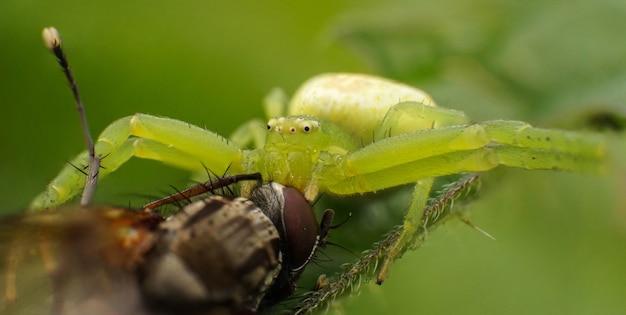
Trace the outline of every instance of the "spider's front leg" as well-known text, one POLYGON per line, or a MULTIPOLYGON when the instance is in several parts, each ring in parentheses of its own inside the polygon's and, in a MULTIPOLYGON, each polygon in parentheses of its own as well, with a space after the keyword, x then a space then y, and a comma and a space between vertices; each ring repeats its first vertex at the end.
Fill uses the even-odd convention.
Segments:
MULTIPOLYGON (((201 171, 205 167, 215 170, 227 170, 230 166, 230 171, 241 173, 241 166, 242 152, 236 144, 214 133, 182 121, 143 114, 137 114, 122 118, 109 125, 100 135, 95 144, 95 153, 102 158, 102 166, 98 173, 101 178, 114 171, 132 157, 136 157, 157 160, 176 167, 193 171, 201 171)), ((35 200, 30 204, 30 209, 43 209, 55 207, 65 202, 80 192, 84 186, 87 172, 79 170, 88 164, 88 153, 84 151, 72 160, 35 200)))
POLYGON ((327 164, 320 172, 328 191, 339 194, 363 193, 416 182, 412 200, 403 224, 404 229, 397 242, 388 249, 379 274, 379 282, 383 281, 392 262, 415 243, 415 234, 421 226, 422 212, 426 205, 434 177, 465 172, 480 172, 489 170, 499 165, 531 169, 540 169, 597 172, 601 171, 604 165, 604 142, 596 135, 566 131, 535 128, 525 123, 514 121, 491 121, 483 123, 478 123, 414 131, 393 136, 380 140, 348 154, 327 164))
POLYGON ((328 191, 338 194, 349 194, 371 192, 414 182, 419 179, 468 172, 479 172, 489 170, 499 165, 503 165, 528 169, 538 169, 592 172, 600 172, 604 166, 604 142, 602 138, 594 134, 535 128, 525 123, 514 121, 490 121, 482 123, 478 123, 415 131, 383 139, 330 161, 320 171, 320 178, 324 178, 324 185, 328 191))

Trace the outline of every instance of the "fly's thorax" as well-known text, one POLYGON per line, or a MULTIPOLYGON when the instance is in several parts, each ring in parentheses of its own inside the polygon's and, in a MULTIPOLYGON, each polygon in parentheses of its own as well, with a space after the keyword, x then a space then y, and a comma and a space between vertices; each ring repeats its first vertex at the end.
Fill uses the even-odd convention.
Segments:
POLYGON ((270 119, 267 126, 268 132, 262 158, 264 162, 260 163, 265 169, 261 171, 265 178, 277 181, 289 186, 293 186, 303 191, 311 180, 311 176, 320 161, 320 155, 345 155, 357 148, 351 137, 335 124, 329 121, 323 120, 310 116, 290 116, 270 119))
POLYGON ((363 74, 331 73, 317 76, 304 83, 294 95, 288 107, 288 115, 310 115, 333 122, 338 125, 349 134, 355 141, 367 144, 372 142, 374 135, 390 108, 399 103, 407 101, 413 101, 428 105, 435 105, 433 99, 426 93, 414 87, 387 79, 363 74))
POLYGON ((153 252, 149 255, 141 273, 143 291, 148 299, 161 306, 182 307, 196 307, 216 305, 229 305, 240 309, 256 310, 267 289, 271 286, 281 267, 280 236, 270 219, 250 201, 244 198, 231 199, 220 196, 213 196, 186 206, 161 226, 161 237, 153 252))

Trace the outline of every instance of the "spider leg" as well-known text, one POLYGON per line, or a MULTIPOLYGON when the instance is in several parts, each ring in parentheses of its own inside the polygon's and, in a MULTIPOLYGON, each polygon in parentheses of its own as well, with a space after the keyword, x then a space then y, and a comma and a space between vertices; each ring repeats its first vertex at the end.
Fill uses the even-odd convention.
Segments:
MULTIPOLYGON (((237 145, 214 133, 181 121, 142 114, 135 115, 119 119, 106 128, 100 135, 95 145, 95 153, 102 158, 102 168, 98 171, 101 178, 114 171, 133 156, 141 158, 157 160, 176 167, 193 171, 199 171, 203 169, 203 165, 212 169, 227 169, 232 163, 231 172, 242 173, 241 166, 242 152, 237 145)), ((30 209, 38 209, 54 207, 63 203, 81 191, 85 184, 85 175, 75 170, 71 165, 67 165, 60 173, 30 205, 30 209)), ((70 161, 74 165, 87 165, 89 158, 86 150, 70 161)))
POLYGON ((482 123, 494 146, 494 150, 498 156, 500 164, 528 169, 549 169, 592 172, 601 172, 604 165, 603 161, 605 157, 605 144, 603 139, 598 135, 566 131, 535 128, 525 122, 497 120, 482 123))
POLYGON ((427 200, 429 188, 428 179, 421 181, 421 187, 416 187, 411 202, 411 214, 413 222, 407 225, 413 225, 413 229, 408 229, 406 224, 395 229, 369 250, 365 252, 359 260, 350 265, 340 274, 332 277, 316 291, 309 292, 301 302, 294 307, 294 314, 304 314, 327 305, 341 295, 358 290, 362 281, 368 279, 373 269, 378 272, 377 283, 382 283, 388 276, 393 260, 399 258, 406 250, 419 248, 422 244, 428 233, 449 220, 463 214, 465 207, 456 206, 459 202, 463 204, 471 201, 480 187, 480 175, 475 173, 463 176, 458 180, 443 187, 434 199, 427 200), (383 263, 379 264, 382 257, 383 263))
POLYGON ((399 236, 387 249, 382 263, 377 276, 377 283, 381 284, 386 278, 394 261, 399 258, 408 249, 412 249, 419 245, 417 236, 419 230, 423 225, 421 221, 423 212, 426 207, 433 184, 433 178, 427 178, 418 181, 415 186, 409 206, 405 216, 402 228, 399 236))
POLYGON ((377 141, 388 137, 392 137, 397 135, 424 129, 441 128, 439 127, 466 124, 471 121, 464 112, 417 102, 402 102, 390 107, 380 125, 375 132, 374 140, 377 141))
POLYGON ((261 148, 265 145, 265 141, 267 130, 267 123, 262 121, 259 119, 253 119, 239 127, 230 135, 229 139, 236 144, 241 148, 245 148, 251 146, 255 148, 261 148))
POLYGON ((492 121, 486 123, 455 126, 416 131, 381 140, 339 158, 329 159, 319 171, 319 182, 329 191, 339 195, 370 192, 413 182, 423 178, 447 175, 463 172, 480 172, 489 170, 499 165, 532 169, 540 169, 597 172, 601 172, 604 166, 604 143, 600 137, 583 133, 535 128, 527 124, 515 121, 492 121))

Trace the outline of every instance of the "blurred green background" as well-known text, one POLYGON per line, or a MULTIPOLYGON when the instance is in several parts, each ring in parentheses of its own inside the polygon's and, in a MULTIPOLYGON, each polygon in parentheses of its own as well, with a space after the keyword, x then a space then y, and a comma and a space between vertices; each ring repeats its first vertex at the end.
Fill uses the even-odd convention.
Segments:
MULTIPOLYGON (((308 77, 331 70, 376 73, 414 84, 430 92, 440 105, 464 110, 477 120, 500 118, 524 120, 540 126, 576 127, 577 118, 608 111, 626 113, 626 3, 615 1, 454 1, 340 1, 292 2, 280 1, 232 2, 42 1, 4 0, 0 5, 0 100, 2 153, 0 157, 0 213, 23 211, 29 202, 84 145, 72 97, 53 57, 42 47, 41 28, 55 25, 60 31, 86 105, 92 131, 95 135, 114 119, 139 112, 172 117, 196 124, 226 135, 252 117, 262 117, 261 100, 272 87, 280 86, 291 92, 308 77)), ((384 286, 362 283, 360 294, 333 304, 330 311, 351 314, 626 314, 626 196, 624 136, 612 135, 611 161, 605 176, 498 169, 488 176, 480 199, 471 204, 472 221, 498 239, 494 242, 465 226, 453 222, 433 233, 424 248, 407 254, 396 265, 384 286)), ((99 202, 139 205, 149 197, 171 191, 168 185, 185 186, 187 175, 154 162, 133 160, 99 185, 99 202)), ((355 222, 376 225, 375 216, 359 217, 359 209, 346 209, 353 212, 355 222)))

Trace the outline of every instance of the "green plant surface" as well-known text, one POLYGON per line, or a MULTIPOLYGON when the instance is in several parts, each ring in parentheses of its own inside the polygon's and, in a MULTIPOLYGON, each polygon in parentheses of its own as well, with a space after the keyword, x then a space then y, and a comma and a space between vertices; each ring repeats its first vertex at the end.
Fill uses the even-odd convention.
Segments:
MULTIPOLYGON (((523 120, 542 127, 580 128, 581 117, 600 117, 607 112, 626 113, 626 43, 622 37, 626 26, 626 5, 618 2, 516 1, 372 1, 293 3, 275 1, 207 3, 199 1, 183 3, 158 2, 142 3, 115 1, 96 3, 75 1, 55 2, 5 0, 0 6, 0 37, 5 46, 0 52, 1 155, 0 162, 1 213, 19 212, 84 145, 72 98, 59 69, 41 43, 41 28, 52 25, 58 28, 67 42, 65 48, 81 90, 94 136, 114 119, 140 112, 171 117, 202 126, 225 135, 250 118, 262 117, 261 100, 272 87, 280 86, 291 92, 308 77, 328 71, 366 72, 386 76, 415 85, 429 92, 440 105, 465 111, 476 120, 503 118, 523 120)), ((623 134, 611 134, 610 160, 605 175, 579 174, 499 169, 487 175, 478 199, 467 206, 472 222, 495 237, 495 242, 455 220, 430 234, 421 250, 407 253, 395 264, 387 281, 381 286, 361 281, 359 293, 333 303, 329 309, 333 313, 360 314, 396 313, 401 314, 622 314, 626 308, 626 199, 626 146, 623 134)), ((96 202, 138 206, 151 197, 171 192, 168 185, 186 186, 188 175, 153 162, 133 160, 100 184, 96 202)), ((349 234, 354 227, 357 239, 380 240, 383 233, 375 228, 387 214, 365 209, 366 201, 345 206, 354 216, 335 234, 349 234)), ((337 235, 335 243, 351 245, 349 238, 337 235)))

